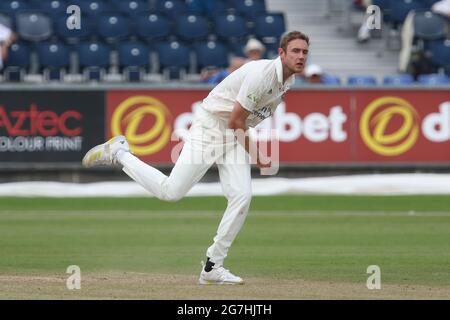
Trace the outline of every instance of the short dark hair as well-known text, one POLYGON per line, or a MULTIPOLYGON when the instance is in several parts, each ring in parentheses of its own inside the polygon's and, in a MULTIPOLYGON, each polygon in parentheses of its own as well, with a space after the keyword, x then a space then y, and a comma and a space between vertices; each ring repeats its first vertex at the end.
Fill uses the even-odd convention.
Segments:
POLYGON ((280 45, 279 47, 283 49, 285 51, 287 51, 287 47, 289 42, 296 39, 304 40, 309 46, 309 37, 305 34, 301 32, 297 31, 290 31, 292 32, 285 33, 282 37, 280 41, 280 45))

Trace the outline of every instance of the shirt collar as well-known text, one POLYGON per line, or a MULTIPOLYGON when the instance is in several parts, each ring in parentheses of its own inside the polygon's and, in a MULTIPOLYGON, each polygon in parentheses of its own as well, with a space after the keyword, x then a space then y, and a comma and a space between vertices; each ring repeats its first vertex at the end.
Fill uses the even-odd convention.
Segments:
POLYGON ((278 81, 281 85, 289 87, 295 82, 295 74, 289 77, 283 85, 283 71, 281 59, 279 56, 275 61, 276 72, 278 81))

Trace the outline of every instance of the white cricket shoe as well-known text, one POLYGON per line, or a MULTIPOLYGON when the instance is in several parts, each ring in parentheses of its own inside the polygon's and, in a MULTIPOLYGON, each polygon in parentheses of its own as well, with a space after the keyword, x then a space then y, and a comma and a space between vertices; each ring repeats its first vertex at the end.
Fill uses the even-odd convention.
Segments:
POLYGON ((203 265, 199 280, 199 284, 203 285, 214 284, 220 285, 225 284, 229 284, 233 285, 240 284, 244 284, 243 279, 237 276, 233 275, 230 271, 226 269, 222 266, 213 266, 211 271, 207 272, 205 271, 203 265))
POLYGON ((129 152, 129 145, 124 136, 120 135, 114 137, 105 143, 96 146, 89 150, 84 157, 81 164, 85 167, 90 167, 102 165, 113 165, 117 163, 116 154, 121 150, 129 152))

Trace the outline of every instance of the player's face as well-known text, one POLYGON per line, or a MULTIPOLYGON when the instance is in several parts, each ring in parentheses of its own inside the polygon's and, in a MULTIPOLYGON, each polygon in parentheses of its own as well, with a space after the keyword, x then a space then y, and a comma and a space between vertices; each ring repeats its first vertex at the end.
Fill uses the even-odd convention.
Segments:
POLYGON ((294 39, 288 43, 286 52, 281 47, 279 53, 283 64, 289 71, 290 74, 299 73, 303 72, 306 62, 309 50, 309 45, 305 40, 299 39, 294 39))

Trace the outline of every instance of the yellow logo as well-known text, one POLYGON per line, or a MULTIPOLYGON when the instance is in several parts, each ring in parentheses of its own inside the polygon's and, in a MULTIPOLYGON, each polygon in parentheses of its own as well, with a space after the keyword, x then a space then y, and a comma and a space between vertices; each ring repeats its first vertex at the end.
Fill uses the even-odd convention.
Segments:
POLYGON ((384 156, 397 156, 409 150, 416 143, 419 133, 419 115, 413 106, 405 100, 397 97, 388 96, 377 99, 370 103, 361 115, 360 124, 360 132, 364 142, 373 151, 384 156), (399 122, 392 121, 394 117, 401 117, 403 121, 400 126, 395 125, 399 122), (388 133, 388 126, 390 126, 391 133, 388 133), (392 131, 394 124, 396 128, 392 131))
POLYGON ((111 121, 111 131, 113 135, 125 135, 134 154, 139 155, 149 155, 160 151, 169 141, 172 129, 168 119, 171 115, 167 107, 158 100, 154 98, 146 96, 135 96, 127 99, 120 104, 113 113, 111 121), (153 126, 144 132, 139 132, 140 127, 147 115, 151 115, 155 120, 153 126))

